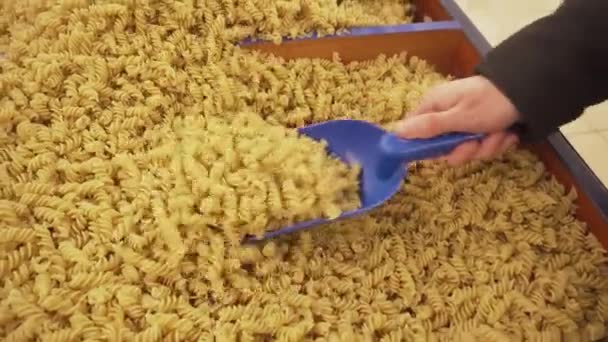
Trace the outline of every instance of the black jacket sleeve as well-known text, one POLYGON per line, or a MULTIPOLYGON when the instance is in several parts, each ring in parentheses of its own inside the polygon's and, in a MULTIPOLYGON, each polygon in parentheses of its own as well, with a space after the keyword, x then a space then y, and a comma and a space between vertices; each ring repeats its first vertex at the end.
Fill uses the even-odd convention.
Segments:
POLYGON ((490 51, 477 68, 477 72, 490 80, 511 100, 522 116, 521 124, 524 130, 521 139, 528 142, 543 138, 557 130, 559 126, 575 119, 582 114, 585 108, 608 98, 608 0, 567 0, 553 14, 540 19, 525 27, 490 51))

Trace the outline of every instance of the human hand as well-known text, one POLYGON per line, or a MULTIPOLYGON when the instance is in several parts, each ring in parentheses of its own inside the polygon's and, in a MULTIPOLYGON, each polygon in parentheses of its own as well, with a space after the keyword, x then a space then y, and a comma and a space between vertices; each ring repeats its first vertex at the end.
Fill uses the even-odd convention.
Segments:
POLYGON ((517 121, 520 115, 515 107, 508 98, 487 79, 481 76, 474 76, 442 84, 430 90, 423 98, 417 109, 396 125, 395 134, 404 138, 429 138, 442 134, 451 132, 486 133, 487 137, 480 142, 467 142, 460 145, 444 158, 450 165, 459 165, 474 159, 489 160, 503 153, 518 142, 517 135, 504 131, 517 121))

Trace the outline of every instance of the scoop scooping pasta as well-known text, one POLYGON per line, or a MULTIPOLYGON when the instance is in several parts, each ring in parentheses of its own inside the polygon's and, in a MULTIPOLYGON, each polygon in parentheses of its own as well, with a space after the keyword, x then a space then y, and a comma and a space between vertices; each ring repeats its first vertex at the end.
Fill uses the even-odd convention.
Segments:
POLYGON ((265 233, 261 238, 246 237, 245 242, 267 239, 295 232, 334 221, 359 215, 374 209, 389 199, 399 190, 401 182, 407 175, 407 170, 403 165, 408 162, 437 157, 448 153, 463 142, 482 139, 485 134, 451 133, 428 139, 402 139, 366 121, 345 119, 328 121, 299 128, 300 133, 313 139, 326 141, 328 152, 336 156, 346 163, 356 163, 361 166, 360 183, 360 190, 361 208, 344 212, 339 217, 332 219, 316 219, 299 222, 283 228, 265 233))

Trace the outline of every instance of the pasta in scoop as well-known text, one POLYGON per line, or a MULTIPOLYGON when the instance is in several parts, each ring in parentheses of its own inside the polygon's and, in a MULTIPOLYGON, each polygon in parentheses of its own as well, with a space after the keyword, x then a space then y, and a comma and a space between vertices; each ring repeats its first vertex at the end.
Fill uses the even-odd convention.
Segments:
POLYGON ((297 134, 294 130, 269 124, 256 115, 241 114, 229 121, 217 118, 188 117, 175 123, 176 127, 177 146, 171 148, 179 156, 182 170, 176 175, 177 181, 192 191, 192 201, 198 206, 200 215, 204 216, 210 225, 220 227, 232 242, 237 243, 246 235, 260 236, 266 232, 305 220, 324 217, 335 218, 345 211, 356 209, 360 206, 358 187, 359 166, 349 167, 338 160, 326 155, 325 144, 297 134))

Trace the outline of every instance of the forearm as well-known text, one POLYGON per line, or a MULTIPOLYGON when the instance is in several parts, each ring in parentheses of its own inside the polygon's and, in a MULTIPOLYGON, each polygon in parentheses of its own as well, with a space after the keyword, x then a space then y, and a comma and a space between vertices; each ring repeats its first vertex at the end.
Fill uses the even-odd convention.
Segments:
POLYGON ((568 2, 551 15, 537 20, 506 40, 489 53, 478 67, 478 72, 492 81, 513 103, 522 115, 522 121, 526 128, 526 132, 522 138, 529 141, 542 138, 554 131, 561 125, 574 119, 582 113, 585 108, 608 98, 608 36, 608 0, 573 0, 568 2))

